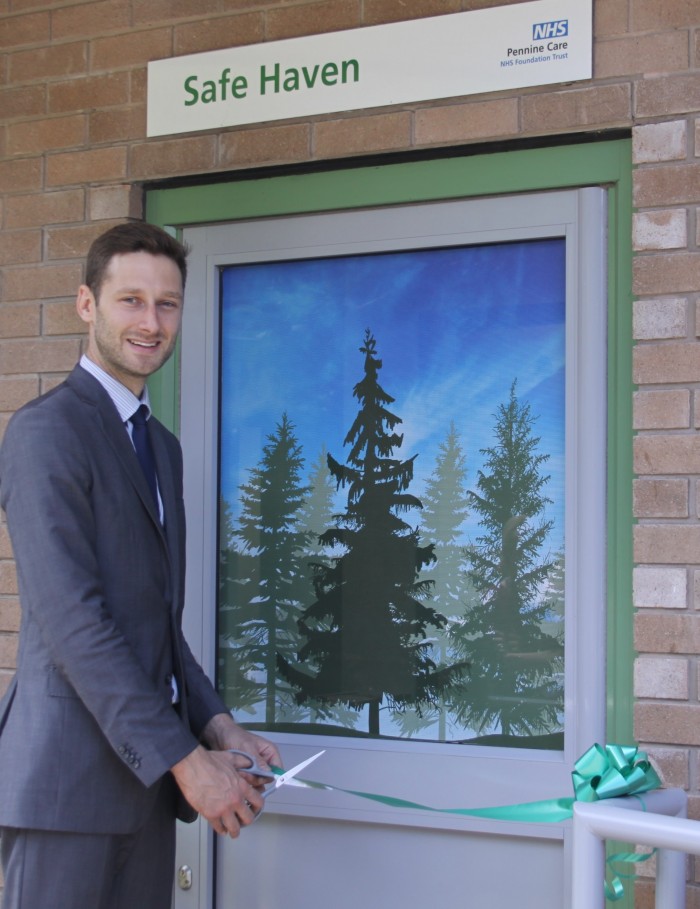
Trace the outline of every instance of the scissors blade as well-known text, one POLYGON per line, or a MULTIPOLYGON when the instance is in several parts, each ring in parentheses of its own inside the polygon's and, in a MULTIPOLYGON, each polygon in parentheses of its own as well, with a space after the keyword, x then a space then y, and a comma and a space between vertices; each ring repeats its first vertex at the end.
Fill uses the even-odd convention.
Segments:
POLYGON ((265 798, 280 787, 288 783, 293 780, 295 776, 324 753, 325 749, 294 766, 275 778, 273 784, 263 793, 263 797, 265 798))

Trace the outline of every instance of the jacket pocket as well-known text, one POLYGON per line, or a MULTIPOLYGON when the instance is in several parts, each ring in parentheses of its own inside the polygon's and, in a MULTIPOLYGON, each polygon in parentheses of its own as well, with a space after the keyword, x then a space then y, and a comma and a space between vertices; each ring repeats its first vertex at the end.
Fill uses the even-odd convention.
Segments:
POLYGON ((47 686, 49 695, 55 697, 60 697, 78 699, 78 696, 71 684, 67 680, 56 666, 52 665, 48 667, 48 677, 47 686))

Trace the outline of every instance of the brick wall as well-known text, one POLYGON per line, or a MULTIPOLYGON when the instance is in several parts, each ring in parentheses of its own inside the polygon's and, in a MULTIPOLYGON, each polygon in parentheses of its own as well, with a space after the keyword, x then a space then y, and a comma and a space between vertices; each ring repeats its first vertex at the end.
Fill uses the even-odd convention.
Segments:
MULTIPOLYGON (((637 739, 648 745, 668 783, 690 790, 692 815, 700 818, 700 488, 700 396, 696 391, 700 378, 700 251, 700 0, 594 0, 594 79, 590 82, 474 97, 152 141, 145 140, 146 63, 150 60, 218 48, 507 4, 505 0, 181 0, 0 0, 0 431, 17 406, 57 382, 74 363, 80 350, 82 327, 73 312, 73 294, 81 278, 83 256, 92 237, 114 222, 141 216, 140 184, 145 180, 453 145, 632 127, 634 160, 634 358, 635 479, 634 600, 636 608, 635 722, 637 739)), ((5 525, 0 521, 0 689, 6 685, 14 665, 19 611, 13 565, 5 525)), ((641 885, 637 905, 651 905, 650 888, 641 885)), ((700 906, 700 889, 690 888, 689 905, 700 906)))

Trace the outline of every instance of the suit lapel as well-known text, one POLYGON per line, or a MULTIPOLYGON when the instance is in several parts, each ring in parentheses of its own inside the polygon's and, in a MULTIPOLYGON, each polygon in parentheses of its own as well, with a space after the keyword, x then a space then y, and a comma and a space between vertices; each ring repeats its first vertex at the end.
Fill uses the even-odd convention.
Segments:
POLYGON ((148 422, 150 437, 157 471, 159 490, 163 505, 164 521, 169 550, 175 556, 179 550, 179 522, 177 514, 178 497, 172 461, 163 434, 162 426, 152 417, 148 422))
MULTIPOLYGON (((78 365, 68 378, 67 382, 86 403, 91 405, 90 412, 96 428, 105 439, 120 463, 128 480, 132 483, 149 515, 161 534, 162 530, 156 506, 153 500, 145 477, 139 463, 126 427, 122 421, 116 408, 109 395, 96 379, 78 365)), ((160 476, 160 464, 157 459, 157 468, 160 476)))

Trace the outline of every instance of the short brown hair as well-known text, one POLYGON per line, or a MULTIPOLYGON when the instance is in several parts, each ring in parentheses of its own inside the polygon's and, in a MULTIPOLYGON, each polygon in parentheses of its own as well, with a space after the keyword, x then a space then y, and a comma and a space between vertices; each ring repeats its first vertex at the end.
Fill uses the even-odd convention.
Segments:
POLYGON ((143 251, 155 255, 163 255, 171 259, 179 268, 184 289, 187 273, 187 248, 161 228, 144 222, 129 222, 115 226, 95 239, 90 247, 87 258, 85 282, 97 299, 111 260, 116 255, 143 251))

